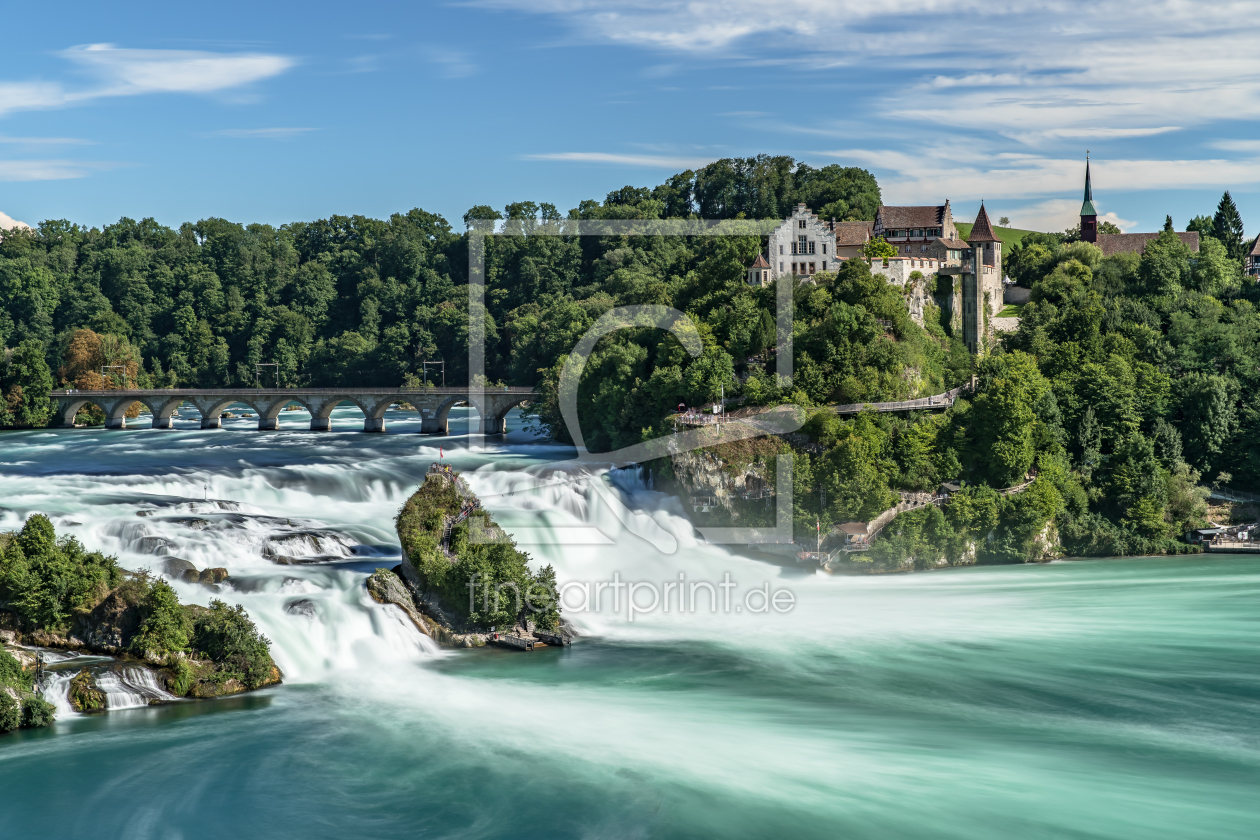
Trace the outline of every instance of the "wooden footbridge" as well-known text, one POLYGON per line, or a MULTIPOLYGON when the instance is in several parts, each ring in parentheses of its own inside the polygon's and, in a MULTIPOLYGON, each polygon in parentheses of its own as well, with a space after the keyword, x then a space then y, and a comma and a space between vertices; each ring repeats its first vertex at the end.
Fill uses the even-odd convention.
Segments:
POLYGON ((152 429, 170 429, 177 410, 184 405, 191 405, 199 412, 202 429, 220 428, 223 413, 233 405, 244 404, 257 414, 259 430, 279 430, 281 412, 290 405, 298 405, 310 412, 310 431, 332 430, 331 412, 339 405, 350 404, 360 409, 364 416, 363 432, 385 432, 385 412, 393 406, 409 406, 420 414, 423 433, 447 434, 449 410, 458 404, 475 407, 480 415, 478 431, 483 434, 503 434, 506 430, 506 415, 511 408, 539 399, 537 391, 529 387, 487 386, 479 388, 457 387, 395 388, 330 388, 146 389, 89 391, 71 390, 53 391, 49 397, 57 404, 52 426, 74 427, 78 411, 91 403, 104 411, 106 428, 127 428, 127 412, 138 403, 150 411, 152 429))

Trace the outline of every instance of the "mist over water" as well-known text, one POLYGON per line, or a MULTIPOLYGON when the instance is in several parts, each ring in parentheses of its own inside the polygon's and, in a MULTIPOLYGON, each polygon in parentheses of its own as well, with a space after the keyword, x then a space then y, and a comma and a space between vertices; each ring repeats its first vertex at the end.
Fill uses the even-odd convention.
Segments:
POLYGON ((177 420, 175 431, 49 430, 0 435, 0 529, 16 528, 34 511, 130 568, 160 571, 169 557, 230 571, 219 592, 176 581, 181 600, 205 604, 213 597, 244 605, 272 645, 285 685, 230 699, 122 709, 143 690, 120 677, 109 714, 83 717, 61 708, 56 726, 0 737, 0 836, 181 837, 555 837, 1166 838, 1251 836, 1260 826, 1254 786, 1260 777, 1260 558, 1223 556, 1098 561, 859 578, 814 576, 700 542, 677 501, 648 489, 634 471, 575 471, 560 463, 570 450, 533 440, 514 416, 508 440, 470 453, 457 409, 449 438, 419 436, 419 422, 391 412, 385 435, 362 434, 358 411, 337 410, 331 433, 310 433, 306 412, 284 412, 281 432, 258 433, 249 418, 203 432, 195 419, 177 420), (538 563, 553 563, 560 583, 596 581, 733 581, 735 606, 750 588, 788 589, 796 601, 790 612, 656 610, 629 618, 606 594, 599 611, 565 612, 585 634, 570 650, 442 652, 395 610, 373 603, 361 584, 371 570, 400 562, 392 518, 441 448, 502 525, 538 563))

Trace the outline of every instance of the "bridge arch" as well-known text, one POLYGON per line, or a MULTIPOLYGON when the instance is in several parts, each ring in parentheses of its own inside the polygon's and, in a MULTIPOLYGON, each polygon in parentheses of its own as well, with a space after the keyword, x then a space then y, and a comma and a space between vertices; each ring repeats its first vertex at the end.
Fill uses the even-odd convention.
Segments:
MULTIPOLYGON (((451 409, 458 405, 472 405, 466 395, 455 395, 443 400, 436 409, 432 418, 422 418, 422 432, 431 432, 445 435, 449 433, 449 414, 451 409)), ((481 412, 483 417, 485 412, 481 412)))
POLYGON ((483 434, 506 434, 506 415, 514 408, 531 402, 531 397, 526 396, 515 399, 498 397, 493 401, 493 412, 482 411, 483 429, 483 434))
POLYGON ((186 401, 191 403, 201 415, 201 429, 214 429, 221 428, 222 414, 232 404, 243 401, 238 397, 233 396, 229 397, 216 397, 188 398, 186 401))

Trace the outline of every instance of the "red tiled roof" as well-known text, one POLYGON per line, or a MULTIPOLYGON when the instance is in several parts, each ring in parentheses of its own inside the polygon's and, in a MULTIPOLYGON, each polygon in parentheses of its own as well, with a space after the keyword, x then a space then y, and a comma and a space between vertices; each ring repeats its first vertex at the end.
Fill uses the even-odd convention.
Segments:
POLYGON ((1249 255, 1255 257, 1260 257, 1260 237, 1257 237, 1252 249, 1250 250, 1249 255))
MULTIPOLYGON (((1106 257, 1121 252, 1142 253, 1148 241, 1158 238, 1161 232, 1146 233, 1098 234, 1096 243, 1106 257)), ((1199 248, 1199 233, 1194 231, 1176 233, 1180 240, 1192 251, 1197 252, 1199 248)))
POLYGON ((947 240, 942 238, 938 238, 934 241, 950 249, 961 250, 967 250, 970 246, 966 241, 960 240, 947 240))
POLYGON ((840 531, 850 535, 866 535, 868 530, 866 522, 849 522, 840 524, 836 526, 840 531))
POLYGON ((850 222, 839 222, 835 224, 836 247, 863 245, 871 238, 874 223, 870 221, 852 221, 850 222))
POLYGON ((750 267, 750 269, 770 268, 770 266, 763 254, 759 253, 755 261, 750 267))
POLYGON ((967 242, 996 242, 1001 240, 996 236, 988 217, 986 211, 982 203, 982 205, 970 233, 967 237, 967 242))
POLYGON ((942 226, 944 222, 946 205, 934 206, 880 206, 877 216, 885 229, 920 228, 942 226))

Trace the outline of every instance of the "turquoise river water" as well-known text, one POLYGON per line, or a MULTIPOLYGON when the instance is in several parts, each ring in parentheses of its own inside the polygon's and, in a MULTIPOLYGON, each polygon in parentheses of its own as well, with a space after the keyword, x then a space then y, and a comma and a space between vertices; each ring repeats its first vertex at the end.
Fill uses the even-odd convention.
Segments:
MULTIPOLYGON (((271 641, 285 684, 231 699, 124 708, 89 717, 63 711, 53 728, 0 736, 0 837, 133 838, 675 838, 1239 838, 1260 836, 1260 556, 1141 558, 858 578, 805 574, 698 542, 677 501, 649 490, 635 473, 560 469, 567 452, 514 430, 505 441, 471 452, 466 437, 425 438, 407 415, 388 416, 389 434, 307 433, 304 412, 281 415, 292 431, 257 433, 248 419, 203 432, 192 417, 172 431, 55 430, 0 434, 0 529, 14 528, 36 510, 132 569, 158 568, 166 555, 230 569, 233 584, 217 595, 177 582, 183 600, 241 602, 271 641), (570 649, 442 651, 363 591, 365 574, 399 561, 391 518, 437 456, 439 444, 492 512, 536 560, 554 564, 561 584, 612 580, 734 582, 733 609, 665 611, 568 610, 583 635, 570 649), (790 610, 760 612, 750 590, 791 592, 790 610), (319 562, 279 566, 267 557, 278 553, 319 562)), ((334 423, 351 430, 362 421, 338 410, 334 423)))

